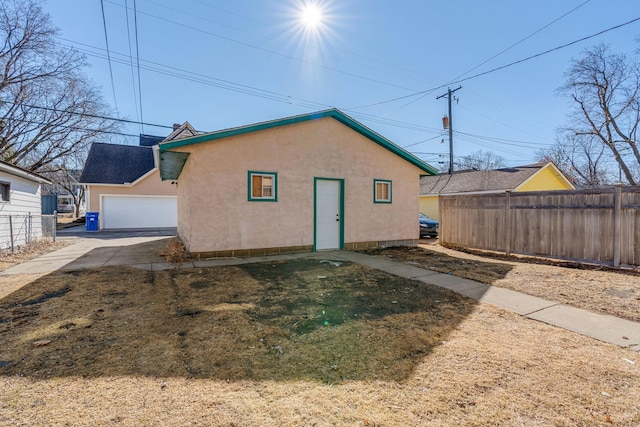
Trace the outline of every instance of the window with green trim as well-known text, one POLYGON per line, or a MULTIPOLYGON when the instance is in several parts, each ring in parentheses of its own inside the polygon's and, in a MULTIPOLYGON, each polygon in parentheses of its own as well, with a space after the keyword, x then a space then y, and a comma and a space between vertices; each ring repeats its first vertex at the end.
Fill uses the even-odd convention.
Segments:
POLYGON ((374 203, 392 203, 392 182, 389 180, 380 180, 374 179, 374 203))
POLYGON ((273 172, 262 172, 248 171, 248 197, 249 201, 277 201, 277 173, 273 172))

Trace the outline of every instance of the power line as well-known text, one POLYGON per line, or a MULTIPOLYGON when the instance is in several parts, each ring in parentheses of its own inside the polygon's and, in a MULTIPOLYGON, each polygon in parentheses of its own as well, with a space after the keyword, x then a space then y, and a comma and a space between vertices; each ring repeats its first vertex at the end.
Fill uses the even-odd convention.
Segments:
MULTIPOLYGON (((146 70, 185 80, 217 87, 224 89, 285 103, 289 104, 305 106, 311 108, 330 108, 331 106, 307 100, 297 98, 287 95, 221 79, 206 75, 151 61, 140 59, 140 68, 146 70)), ((58 39, 99 51, 104 50, 97 47, 82 43, 58 37, 58 39)), ((90 50, 74 47, 88 55, 103 59, 106 58, 101 54, 90 50)), ((125 64, 126 55, 115 53, 125 59, 114 59, 114 62, 125 64)))
MULTIPOLYGON (((640 20, 640 17, 610 28, 597 33, 572 42, 506 65, 469 77, 463 80, 468 80, 487 73, 496 71, 507 67, 548 53, 597 36, 640 20)), ((436 129, 422 126, 410 123, 381 118, 370 115, 355 112, 351 115, 362 117, 363 119, 392 126, 402 127, 413 130, 424 131, 431 131, 436 129)), ((230 90, 234 90, 256 96, 260 96, 281 102, 295 103, 295 98, 280 94, 276 95, 287 98, 274 99, 273 97, 252 93, 248 91, 230 87, 218 86, 230 90)), ((375 105, 392 101, 430 93, 444 86, 435 88, 383 102, 369 105, 375 105)), ((216 86, 217 85, 210 82, 204 82, 195 78, 182 76, 175 72, 164 72, 164 74, 170 75, 175 77, 216 86)), ((174 67, 168 67, 161 64, 153 63, 163 67, 176 69, 184 73, 190 73, 184 70, 180 70, 174 67)), ((138 71, 143 68, 140 64, 140 57, 137 55, 138 71)), ((163 72, 157 69, 146 68, 156 72, 163 72)), ((198 75, 208 79, 215 79, 209 76, 198 75)), ((312 103, 316 105, 323 105, 309 101, 303 101, 306 103, 312 103)), ((145 122, 141 116, 141 120, 137 123, 143 124, 145 122)), ((346 111, 352 110, 357 107, 343 109, 346 111)), ((262 91, 261 89, 251 88, 251 90, 262 91)), ((239 85, 236 83, 226 82, 232 85, 239 85)), ((189 74, 196 75, 194 72, 189 74)), ((95 55, 95 53, 90 54, 95 55)))
POLYGON ((439 138, 443 137, 440 135, 436 135, 436 136, 429 138, 413 143, 403 146, 404 149, 421 144, 425 142, 439 138))
POLYGON ((496 58, 506 52, 517 46, 535 35, 539 33, 573 12, 590 2, 592 0, 587 0, 582 3, 559 17, 548 24, 544 26, 532 33, 515 43, 474 67, 454 78, 453 80, 456 80, 464 76, 496 58))
POLYGON ((548 50, 505 65, 462 79, 458 80, 453 83, 458 83, 482 76, 515 65, 553 52, 587 40, 596 37, 605 33, 631 24, 640 20, 640 16, 624 23, 599 32, 565 44, 548 50))
MULTIPOLYGON (((77 131, 84 131, 96 133, 101 133, 108 134, 137 138, 141 135, 137 134, 126 133, 114 130, 94 129, 87 127, 72 125, 60 125, 56 127, 63 129, 67 129, 77 131)), ((15 118, 14 121, 28 124, 33 121, 25 119, 21 119, 15 118)), ((40 109, 47 109, 44 107, 31 106, 23 104, 17 104, 40 109)), ((69 112, 71 114, 83 116, 86 114, 69 112)), ((53 111, 57 112, 61 112, 64 110, 60 110, 50 109, 53 111)), ((117 119, 108 118, 106 119, 113 120, 117 119)))
MULTIPOLYGON (((542 31, 561 19, 570 14, 581 7, 590 2, 592 0, 586 0, 586 1, 561 16, 550 23, 537 30, 529 35, 493 56, 467 71, 461 74, 453 79, 454 81, 485 64, 525 41, 533 36, 538 33, 542 31)), ((403 105, 394 111, 396 112, 404 108, 413 103, 414 103, 427 96, 427 95, 436 90, 433 90, 403 105)), ((356 107, 359 108, 365 108, 363 107, 356 107)))
POLYGON ((626 22, 606 29, 596 33, 573 41, 547 50, 527 57, 471 76, 461 79, 457 79, 453 80, 448 83, 432 88, 406 95, 378 102, 355 107, 351 107, 351 109, 360 109, 380 105, 405 99, 429 93, 447 87, 448 85, 461 83, 473 79, 528 61, 536 58, 573 45, 590 39, 606 33, 623 27, 631 24, 635 22, 640 21, 640 17, 639 17, 626 22))
MULTIPOLYGON (((195 27, 177 22, 164 17, 141 11, 137 11, 138 14, 147 16, 198 32, 233 43, 285 58, 301 63, 314 66, 320 68, 352 77, 396 88, 407 90, 414 90, 414 89, 398 85, 385 81, 371 78, 357 74, 344 71, 306 60, 280 52, 268 49, 218 34, 195 27)), ((121 5, 108 0, 103 0, 109 3, 122 7, 124 6, 121 5)))
MULTIPOLYGON (((202 84, 205 84, 274 101, 316 109, 320 109, 331 108, 332 106, 308 100, 300 99, 283 94, 212 77, 206 75, 185 70, 151 61, 141 60, 140 68, 146 70, 202 84)), ((412 123, 389 119, 381 118, 370 114, 358 112, 353 113, 354 118, 417 131, 432 131, 439 132, 439 129, 424 126, 412 123)), ((58 37, 58 39, 97 50, 102 51, 100 48, 58 37)), ((89 55, 104 58, 97 53, 83 49, 79 49, 89 55)), ((124 60, 119 60, 114 57, 114 62, 118 62, 125 63, 124 60)), ((126 57, 124 54, 115 54, 126 57)))
MULTIPOLYGON (((131 73, 131 79, 134 97, 133 98, 135 106, 136 115, 139 115, 138 98, 136 95, 136 81, 134 73, 133 57, 132 52, 131 43, 131 39, 130 24, 129 15, 128 0, 125 0, 125 14, 127 33, 127 44, 129 52, 129 66, 131 73)), ((142 126, 140 126, 140 132, 143 133, 142 130, 142 126)), ((138 118, 141 120, 141 117, 138 118)))
POLYGON ((63 113, 85 117, 94 118, 105 120, 130 124, 146 124, 153 127, 173 129, 173 126, 166 125, 162 125, 150 123, 143 123, 139 121, 132 120, 112 117, 96 114, 87 113, 55 108, 35 105, 31 104, 5 101, 6 104, 16 105, 24 107, 44 110, 59 113, 63 113))
MULTIPOLYGON (((322 52, 326 57, 336 59, 342 63, 347 62, 354 64, 361 67, 366 67, 368 71, 375 70, 398 76, 405 79, 410 79, 424 83, 426 75, 410 70, 373 58, 368 57, 357 52, 352 51, 339 46, 332 46, 331 52, 322 52), (360 62, 353 61, 354 56, 389 68, 384 69, 380 67, 373 68, 371 65, 367 65, 360 62), (349 55, 348 59, 332 55, 332 51, 341 51, 349 55), (405 74, 394 72, 390 72, 389 69, 403 71, 405 74), (420 78, 406 76, 406 72, 420 77, 420 78)), ((151 0, 147 0, 148 3, 167 9, 171 11, 181 13, 189 17, 199 19, 216 25, 221 26, 271 42, 281 43, 281 39, 268 37, 223 23, 209 19, 201 15, 198 15, 187 12, 185 7, 175 8, 151 0)), ((271 29, 272 25, 266 23, 252 18, 245 15, 239 14, 199 0, 191 0, 197 3, 216 9, 228 14, 257 23, 267 28, 271 29)))
POLYGON ((109 68, 111 85, 115 108, 118 115, 119 115, 118 107, 115 88, 113 72, 110 54, 110 50, 109 45, 107 29, 105 12, 104 7, 104 2, 105 1, 101 0, 101 8, 105 41, 105 42, 109 68))
POLYGON ((143 107, 142 96, 141 81, 140 66, 139 43, 138 31, 137 16, 137 11, 136 0, 133 0, 134 18, 135 41, 136 49, 137 74, 138 76, 138 88, 139 102, 140 116, 141 128, 143 134, 144 132, 144 128, 143 107))
POLYGON ((493 142, 518 146, 527 148, 531 148, 548 147, 554 144, 542 143, 538 143, 529 141, 525 141, 506 139, 485 136, 479 135, 458 131, 456 131, 456 135, 462 135, 479 139, 487 140, 493 142), (528 144, 526 145, 517 145, 519 144, 528 144))

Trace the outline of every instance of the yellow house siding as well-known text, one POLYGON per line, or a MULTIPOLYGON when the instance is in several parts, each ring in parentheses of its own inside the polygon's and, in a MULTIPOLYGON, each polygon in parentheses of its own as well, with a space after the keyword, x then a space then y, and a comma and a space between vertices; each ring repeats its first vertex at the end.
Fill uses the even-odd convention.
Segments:
MULTIPOLYGON (((575 188, 552 163, 548 163, 513 190, 517 192, 534 191, 570 190, 575 188)), ((420 212, 434 219, 440 220, 439 200, 437 195, 422 195, 419 197, 420 203, 420 212)), ((493 193, 503 193, 510 188, 503 189, 497 189, 484 192, 488 194, 493 193)), ((453 194, 442 194, 446 196, 451 196, 457 194, 463 195, 468 194, 481 194, 478 192, 462 192, 453 194)))
POLYGON ((419 200, 419 204, 420 212, 424 214, 433 219, 439 220, 439 203, 438 196, 420 196, 419 200))
POLYGON ((515 192, 538 191, 565 190, 572 189, 575 188, 561 176, 558 173, 551 165, 547 165, 543 169, 536 173, 528 180, 516 188, 515 192))
POLYGON ((417 215, 419 207, 415 195, 419 193, 419 169, 330 117, 321 119, 272 128, 182 147, 176 150, 191 153, 179 179, 178 190, 178 232, 192 252, 212 252, 245 249, 310 246, 314 244, 314 178, 344 179, 344 243, 417 239, 419 232, 417 215), (277 202, 248 201, 248 171, 277 172, 277 202), (392 204, 373 203, 373 179, 392 181, 392 204))

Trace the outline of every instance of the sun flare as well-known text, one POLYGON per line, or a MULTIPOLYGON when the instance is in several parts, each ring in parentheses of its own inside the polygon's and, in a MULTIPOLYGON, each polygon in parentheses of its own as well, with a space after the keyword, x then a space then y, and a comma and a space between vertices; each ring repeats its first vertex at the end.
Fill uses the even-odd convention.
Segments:
POLYGON ((304 27, 310 30, 316 30, 322 25, 323 21, 323 13, 321 9, 318 5, 314 4, 306 4, 301 11, 301 20, 304 27))

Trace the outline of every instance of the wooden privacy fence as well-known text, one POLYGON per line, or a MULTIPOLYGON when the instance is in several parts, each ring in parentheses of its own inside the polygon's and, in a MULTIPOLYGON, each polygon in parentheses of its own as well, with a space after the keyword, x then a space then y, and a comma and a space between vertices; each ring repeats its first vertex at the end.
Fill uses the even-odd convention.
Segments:
POLYGON ((613 188, 581 190, 473 195, 440 197, 440 243, 502 252, 541 256, 577 261, 595 262, 618 267, 622 265, 640 266, 640 187, 627 187, 617 186, 613 188))

